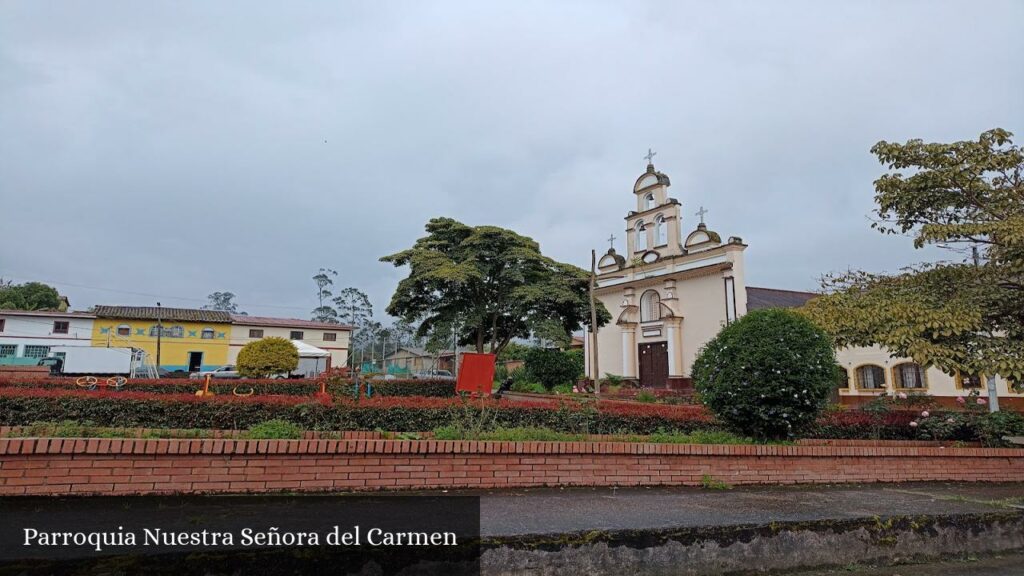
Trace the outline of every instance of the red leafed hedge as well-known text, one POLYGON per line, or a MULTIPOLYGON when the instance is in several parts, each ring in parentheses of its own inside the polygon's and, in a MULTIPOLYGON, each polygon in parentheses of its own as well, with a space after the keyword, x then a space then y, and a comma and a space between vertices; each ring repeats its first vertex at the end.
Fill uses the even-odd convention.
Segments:
MULTIPOLYGON (((358 430, 425 431, 460 423, 494 427, 537 426, 567 432, 597 434, 647 434, 659 431, 688 431, 720 428, 712 416, 702 406, 559 401, 526 402, 414 396, 377 397, 356 401, 343 396, 319 399, 313 396, 271 395, 198 397, 193 394, 101 390, 85 391, 64 386, 47 388, 0 387, 0 425, 27 425, 38 422, 72 420, 98 426, 168 428, 245 429, 257 423, 279 417, 311 430, 358 430)), ((879 417, 860 411, 842 411, 823 415, 809 436, 818 438, 881 439, 916 439, 915 429, 909 425, 917 413, 897 410, 879 417)), ((961 430, 949 440, 973 440, 975 434, 961 430)))
POLYGON ((700 408, 644 405, 633 406, 548 402, 522 403, 506 401, 427 397, 378 397, 356 401, 348 399, 318 400, 313 397, 270 395, 244 397, 228 396, 198 397, 191 394, 160 394, 125 391, 85 391, 0 387, 0 425, 25 425, 43 421, 73 420, 99 426, 166 428, 244 429, 268 419, 283 418, 311 430, 362 430, 425 431, 462 422, 484 422, 490 426, 540 426, 563 431, 593 433, 647 433, 663 430, 691 431, 695 429, 715 427, 712 418, 700 408))
MULTIPOLYGON (((219 395, 247 394, 251 391, 254 395, 284 395, 309 396, 320 391, 321 380, 311 379, 289 379, 285 380, 269 379, 212 379, 209 390, 219 395)), ((455 396, 455 383, 450 380, 418 379, 396 379, 392 380, 361 380, 360 384, 364 396, 368 385, 374 395, 389 396, 417 396, 450 397, 455 396)), ((193 394, 204 386, 203 380, 175 379, 131 379, 119 391, 146 392, 164 394, 193 394)), ((0 378, 0 388, 24 388, 66 390, 71 389, 86 389, 76 385, 76 378, 57 378, 52 377, 42 379, 0 378)), ((335 395, 354 395, 354 387, 350 379, 333 378, 325 381, 328 393, 335 395)), ((96 390, 104 390, 106 379, 100 377, 96 390)))

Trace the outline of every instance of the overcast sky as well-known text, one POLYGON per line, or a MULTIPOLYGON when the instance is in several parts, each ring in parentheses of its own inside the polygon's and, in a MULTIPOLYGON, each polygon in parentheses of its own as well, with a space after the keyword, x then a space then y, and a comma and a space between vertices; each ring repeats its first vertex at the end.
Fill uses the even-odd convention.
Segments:
POLYGON ((95 304, 201 305, 209 292, 231 290, 249 313, 306 318, 316 302, 312 276, 322 265, 339 270, 338 285, 366 290, 380 316, 403 272, 377 259, 411 245, 434 215, 506 227, 536 239, 546 255, 588 268, 590 248, 604 249, 612 232, 623 250, 624 215, 635 206, 631 190, 649 146, 658 151, 654 164, 672 178, 670 193, 684 204, 684 230, 695 226, 695 210, 704 205, 711 229, 746 240, 747 285, 813 290, 821 273, 851 267, 890 272, 931 255, 913 250, 907 238, 881 236, 869 228, 874 180, 883 170, 868 150, 877 140, 957 140, 1000 126, 1024 134, 1024 1, 800 2, 469 1, 461 2, 51 2, 0 0, 0 277, 51 282, 79 309, 95 304))

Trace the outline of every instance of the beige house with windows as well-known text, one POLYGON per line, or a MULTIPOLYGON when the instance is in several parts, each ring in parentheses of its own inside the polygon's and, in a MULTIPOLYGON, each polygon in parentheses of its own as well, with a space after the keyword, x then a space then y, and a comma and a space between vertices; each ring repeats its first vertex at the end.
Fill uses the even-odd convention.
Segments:
POLYGON ((327 368, 346 365, 350 344, 351 326, 307 320, 253 316, 232 314, 228 359, 228 364, 234 364, 242 347, 253 341, 268 337, 279 337, 291 340, 298 340, 310 345, 330 352, 330 362, 327 368))
MULTIPOLYGON (((626 253, 620 255, 612 246, 597 263, 596 295, 612 315, 613 321, 597 330, 600 367, 592 367, 593 334, 585 337, 586 375, 603 377, 610 374, 637 381, 644 387, 689 389, 691 367, 701 347, 726 325, 750 310, 773 307, 797 307, 814 297, 815 293, 747 287, 744 272, 744 252, 747 247, 739 237, 732 236, 725 240, 704 223, 705 209, 697 210, 698 223, 685 225, 681 201, 669 196, 670 178, 650 164, 633 185, 635 208, 625 216, 626 253)), ((882 393, 923 392, 950 401, 975 389, 986 394, 985 375, 949 375, 934 367, 924 368, 905 358, 893 357, 881 347, 839 349, 837 353, 838 361, 848 374, 838 391, 844 403, 861 403, 882 393)), ((1008 399, 1007 405, 1024 407, 1024 394, 1016 393, 1004 378, 995 378, 999 397, 1008 399)))
POLYGON ((385 368, 398 371, 414 373, 434 369, 436 369, 437 363, 437 356, 428 352, 422 348, 412 347, 400 347, 385 357, 385 368))

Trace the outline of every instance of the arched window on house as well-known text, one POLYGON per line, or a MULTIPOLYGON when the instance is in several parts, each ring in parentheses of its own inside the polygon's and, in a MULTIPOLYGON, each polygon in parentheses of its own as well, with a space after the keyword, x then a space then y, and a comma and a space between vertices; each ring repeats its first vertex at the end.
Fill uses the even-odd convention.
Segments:
POLYGON ((893 368, 894 382, 894 387, 902 389, 924 389, 928 387, 925 378, 925 373, 923 369, 919 364, 912 362, 906 362, 897 365, 893 368))
POLYGON ((661 319, 660 295, 654 290, 648 290, 641 295, 640 310, 641 322, 653 322, 661 319))
POLYGON ((646 227, 642 219, 635 224, 635 251, 645 251, 648 247, 646 227))
POLYGON ((126 324, 122 324, 117 327, 116 332, 118 336, 125 336, 123 337, 131 336, 131 327, 126 324))
POLYGON ((201 339, 213 339, 214 337, 214 330, 211 328, 204 328, 201 333, 201 339))
POLYGON ((839 365, 837 365, 837 387, 841 389, 850 389, 850 374, 846 369, 839 365))
POLYGON ((885 372, 883 368, 877 365, 868 364, 857 367, 856 374, 857 385, 859 389, 869 390, 883 390, 886 386, 885 372))
POLYGON ((655 199, 653 193, 648 193, 644 198, 644 210, 649 210, 655 208, 655 199))
POLYGON ((655 220, 655 228, 654 233, 656 246, 662 246, 667 245, 667 228, 664 216, 659 214, 655 220))

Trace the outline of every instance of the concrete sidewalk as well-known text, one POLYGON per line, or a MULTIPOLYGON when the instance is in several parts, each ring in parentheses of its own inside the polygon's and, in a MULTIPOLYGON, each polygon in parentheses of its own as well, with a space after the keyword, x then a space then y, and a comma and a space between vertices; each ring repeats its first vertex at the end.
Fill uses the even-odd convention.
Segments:
POLYGON ((483 536, 504 536, 560 533, 598 530, 605 531, 799 522, 893 516, 948 515, 1024 510, 1024 483, 1006 484, 925 484, 893 484, 768 487, 741 487, 725 490, 694 488, 598 488, 530 489, 473 493, 481 495, 481 531, 483 536))
MULTIPOLYGON (((785 575, 799 570, 930 562, 1024 551, 1024 484, 930 484, 749 487, 722 490, 691 488, 549 489, 481 493, 481 532, 485 539, 481 573, 491 576, 541 576, 567 574, 657 576, 772 573, 785 575)), ((1000 565, 993 574, 1011 573, 1000 565)))

